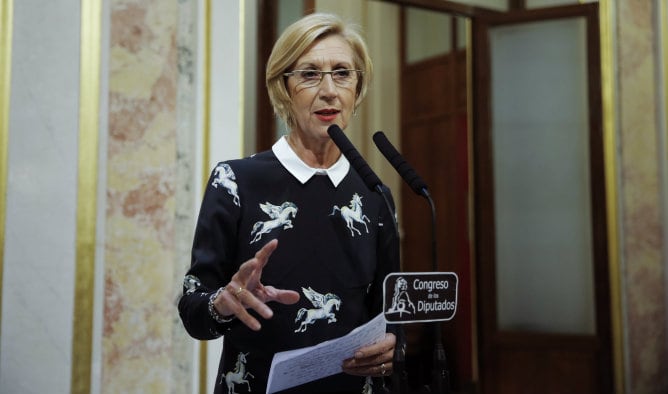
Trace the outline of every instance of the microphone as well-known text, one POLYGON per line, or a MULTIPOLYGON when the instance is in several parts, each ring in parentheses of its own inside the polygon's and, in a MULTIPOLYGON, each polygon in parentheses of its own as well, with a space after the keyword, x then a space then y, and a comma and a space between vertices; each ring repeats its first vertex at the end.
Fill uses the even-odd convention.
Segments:
POLYGON ((382 131, 378 131, 373 136, 373 140, 379 150, 392 165, 404 180, 416 194, 421 195, 426 197, 428 194, 427 185, 422 179, 395 148, 386 137, 382 131))
MULTIPOLYGON (((427 189, 427 185, 388 140, 382 131, 378 131, 373 136, 373 141, 381 152, 415 193, 424 197, 427 199, 431 209, 432 239, 431 245, 432 253, 432 263, 433 271, 438 271, 437 259, 436 232, 436 213, 434 203, 427 189)), ((446 394, 450 393, 449 384, 449 374, 444 350, 441 339, 441 333, 440 322, 436 322, 433 328, 434 336, 434 350, 433 357, 434 363, 432 373, 432 382, 427 392, 441 393, 446 394)))
POLYGON ((382 193, 382 183, 378 177, 373 171, 361 155, 346 136, 338 125, 333 124, 326 130, 333 141, 354 168, 362 178, 365 184, 372 190, 382 193))

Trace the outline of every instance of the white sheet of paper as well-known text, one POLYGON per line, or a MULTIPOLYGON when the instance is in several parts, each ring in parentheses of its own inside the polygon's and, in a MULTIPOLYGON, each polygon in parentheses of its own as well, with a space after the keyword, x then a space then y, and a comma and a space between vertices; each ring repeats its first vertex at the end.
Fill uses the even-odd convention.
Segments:
POLYGON ((273 358, 268 379, 267 394, 272 393, 342 372, 342 364, 344 360, 352 357, 355 351, 361 347, 372 344, 384 338, 386 327, 384 316, 380 314, 365 324, 353 330, 345 336, 323 342, 314 346, 276 353, 273 358))

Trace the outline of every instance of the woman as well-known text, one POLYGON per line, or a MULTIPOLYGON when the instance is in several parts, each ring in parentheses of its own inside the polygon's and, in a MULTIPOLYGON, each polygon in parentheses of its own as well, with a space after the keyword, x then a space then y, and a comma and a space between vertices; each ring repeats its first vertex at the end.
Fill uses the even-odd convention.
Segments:
MULTIPOLYGON (((186 330, 196 339, 212 339, 224 335, 224 348, 216 381, 216 393, 265 392, 272 357, 276 352, 308 346, 343 335, 377 315, 382 310, 382 282, 387 273, 398 270, 398 244, 387 208, 380 196, 369 189, 328 136, 327 128, 334 123, 345 129, 352 115, 365 96, 372 68, 365 44, 356 30, 331 14, 311 14, 291 25, 276 42, 267 64, 266 83, 275 113, 284 120, 289 129, 287 136, 280 138, 270 150, 247 158, 219 163, 209 180, 201 208, 194 239, 191 267, 184 282, 184 293, 179 302, 179 311, 186 330)), ((294 393, 359 392, 370 383, 368 378, 391 375, 395 336, 388 332, 383 340, 362 348, 341 367, 345 372, 287 390, 294 393)))

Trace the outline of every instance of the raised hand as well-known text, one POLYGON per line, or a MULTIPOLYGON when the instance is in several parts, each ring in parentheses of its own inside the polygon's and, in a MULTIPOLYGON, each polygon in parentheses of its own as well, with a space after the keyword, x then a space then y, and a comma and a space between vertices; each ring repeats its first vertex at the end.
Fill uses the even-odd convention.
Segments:
POLYGON ((278 240, 274 239, 266 244, 250 259, 241 265, 238 271, 232 276, 231 280, 225 287, 225 291, 220 292, 213 303, 219 314, 226 317, 236 316, 240 321, 253 330, 257 331, 261 329, 261 325, 258 320, 248 313, 247 309, 253 309, 265 319, 269 319, 273 316, 273 312, 265 303, 274 301, 284 304, 294 304, 300 299, 299 293, 291 290, 276 289, 272 286, 264 286, 260 281, 263 269, 269 260, 269 258, 278 245, 278 240))

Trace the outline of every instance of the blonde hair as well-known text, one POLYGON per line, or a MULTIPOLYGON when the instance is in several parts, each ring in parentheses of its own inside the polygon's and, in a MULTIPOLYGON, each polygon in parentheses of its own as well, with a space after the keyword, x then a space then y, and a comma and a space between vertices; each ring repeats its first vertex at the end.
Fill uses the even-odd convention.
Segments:
POLYGON ((359 26, 347 23, 334 14, 314 13, 300 19, 285 29, 276 42, 267 62, 265 79, 269 97, 275 112, 291 129, 294 125, 294 114, 292 113, 291 100, 286 84, 284 73, 317 41, 331 35, 339 35, 349 44, 353 51, 353 58, 354 68, 363 71, 359 75, 356 91, 355 109, 360 105, 366 95, 369 82, 372 76, 373 67, 368 52, 366 44, 361 36, 359 26))

